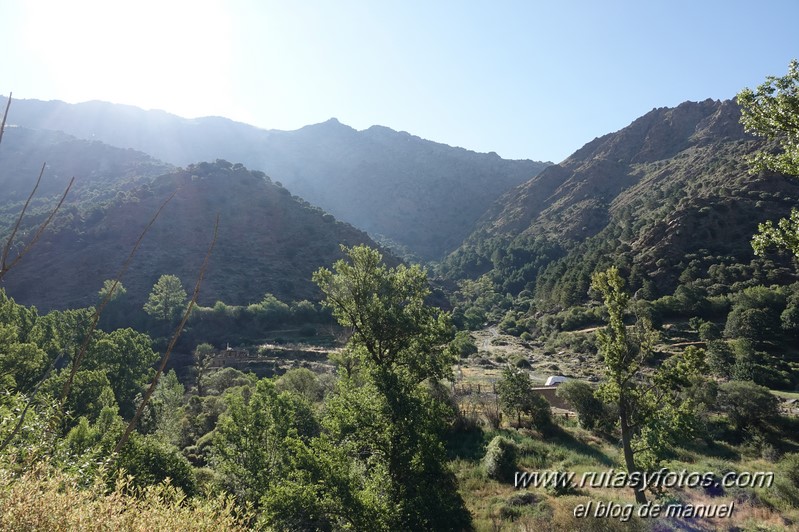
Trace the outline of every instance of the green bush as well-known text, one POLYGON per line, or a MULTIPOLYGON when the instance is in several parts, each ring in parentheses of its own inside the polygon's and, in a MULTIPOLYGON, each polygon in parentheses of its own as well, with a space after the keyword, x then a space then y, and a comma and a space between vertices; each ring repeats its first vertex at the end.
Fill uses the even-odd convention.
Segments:
POLYGON ((574 408, 578 415, 580 425, 589 430, 593 430, 603 424, 603 420, 607 417, 607 413, 604 404, 594 396, 594 388, 587 383, 575 380, 569 380, 559 385, 555 395, 562 398, 574 408))
POLYGON ((501 481, 511 481, 517 469, 518 449, 515 443, 505 437, 499 436, 495 436, 488 445, 483 460, 483 465, 487 475, 491 478, 501 481))
POLYGON ((788 453, 782 457, 778 465, 779 472, 775 484, 775 489, 780 498, 784 500, 789 505, 795 508, 799 507, 799 453, 788 453))
POLYGON ((777 417, 779 413, 778 406, 778 399, 767 388, 748 381, 730 381, 719 385, 716 407, 722 412, 726 414, 738 431, 751 426, 761 426, 764 422, 777 417))
POLYGON ((526 412, 532 417, 532 425, 540 431, 545 432, 552 427, 552 417, 551 406, 547 400, 542 396, 536 393, 531 396, 526 412))
POLYGON ((468 331, 458 331, 450 345, 452 350, 459 356, 462 358, 466 358, 478 352, 478 348, 477 346, 471 337, 468 331))
POLYGON ((516 368, 525 369, 531 369, 532 366, 528 359, 523 356, 516 356, 512 359, 512 363, 516 368))
POLYGON ((118 465, 132 475, 134 485, 141 486, 156 485, 162 482, 167 478, 171 478, 171 484, 183 490, 186 495, 193 496, 197 491, 196 479, 191 465, 176 447, 159 441, 155 438, 150 436, 133 436, 122 449, 119 456, 118 465))

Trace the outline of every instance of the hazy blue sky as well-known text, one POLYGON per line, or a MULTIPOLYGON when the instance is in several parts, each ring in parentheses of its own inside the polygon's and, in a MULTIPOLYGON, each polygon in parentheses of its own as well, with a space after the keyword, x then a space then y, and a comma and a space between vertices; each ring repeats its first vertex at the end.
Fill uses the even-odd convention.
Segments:
POLYGON ((360 130, 377 123, 433 140, 478 151, 495 151, 504 157, 559 161, 595 137, 617 130, 654 107, 674 106, 685 100, 730 99, 743 87, 759 85, 767 75, 784 75, 790 58, 799 57, 799 1, 635 0, 481 2, 432 0, 224 1, 3 0, 0 4, 0 93, 21 98, 58 99, 74 103, 95 99, 165 110, 186 117, 221 115, 265 128, 294 129, 333 117, 360 130))

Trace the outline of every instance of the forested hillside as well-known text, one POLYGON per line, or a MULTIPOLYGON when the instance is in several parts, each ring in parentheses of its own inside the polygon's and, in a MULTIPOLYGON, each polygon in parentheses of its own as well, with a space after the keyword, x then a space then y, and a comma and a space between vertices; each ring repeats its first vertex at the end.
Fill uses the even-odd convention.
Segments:
POLYGON ((90 102, 74 105, 53 101, 21 100, 15 103, 12 123, 41 130, 59 130, 84 139, 99 140, 114 146, 139 150, 178 166, 218 158, 242 163, 254 170, 263 171, 297 195, 410 255, 416 255, 426 260, 437 259, 456 248, 473 229, 474 223, 490 203, 506 190, 534 176, 549 164, 525 160, 515 161, 502 159, 496 153, 482 154, 430 141, 378 125, 360 132, 333 119, 293 131, 265 130, 219 117, 184 119, 167 113, 99 102, 90 102))
POLYGON ((79 198, 87 202, 90 196, 112 193, 125 189, 136 178, 153 177, 170 172, 175 168, 144 153, 129 149, 117 148, 98 141, 82 140, 58 131, 36 130, 20 127, 8 127, 3 136, 3 148, 0 152, 0 208, 5 208, 7 203, 23 202, 30 193, 43 164, 47 165, 37 193, 38 198, 60 195, 73 175, 76 179, 71 196, 73 200, 79 198))
MULTIPOLYGON (((132 308, 141 308, 151 288, 162 274, 177 275, 187 288, 196 276, 213 232, 215 216, 220 216, 218 244, 209 266, 200 302, 209 306, 218 300, 237 305, 258 303, 267 292, 289 300, 320 297, 309 277, 314 270, 340 256, 339 245, 375 244, 366 234, 294 196, 286 189, 272 182, 265 174, 220 160, 214 163, 201 163, 155 177, 143 177, 124 182, 110 195, 77 194, 74 202, 65 203, 51 227, 29 254, 4 280, 5 287, 18 301, 45 309, 76 307, 94 304, 105 280, 114 277, 147 223, 170 194, 177 192, 150 230, 124 280, 132 308)), ((5 205, 6 219, 9 223, 20 205, 5 205)), ((26 227, 31 228, 39 218, 34 215, 26 227)), ((65 172, 52 164, 53 172, 65 172)))

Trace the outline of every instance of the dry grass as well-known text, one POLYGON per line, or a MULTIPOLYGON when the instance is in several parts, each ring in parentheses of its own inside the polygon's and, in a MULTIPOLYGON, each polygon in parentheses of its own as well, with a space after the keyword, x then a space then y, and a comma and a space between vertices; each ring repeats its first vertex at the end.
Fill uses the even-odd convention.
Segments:
POLYGON ((65 531, 76 530, 97 531, 104 530, 137 531, 192 531, 245 530, 243 523, 234 516, 232 499, 214 496, 204 499, 186 499, 180 490, 168 484, 153 486, 139 491, 131 487, 130 478, 120 478, 113 490, 109 490, 99 481, 88 488, 80 488, 75 479, 57 471, 42 466, 16 479, 6 470, 0 470, 0 531, 65 531))

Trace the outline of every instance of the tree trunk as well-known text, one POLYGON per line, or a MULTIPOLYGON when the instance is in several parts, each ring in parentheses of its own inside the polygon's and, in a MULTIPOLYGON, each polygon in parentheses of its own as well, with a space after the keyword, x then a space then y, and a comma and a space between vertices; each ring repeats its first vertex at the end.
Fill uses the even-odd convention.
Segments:
MULTIPOLYGON (((640 473, 635 463, 631 443, 632 435, 630 430, 627 409, 627 405, 623 399, 619 401, 619 413, 623 452, 626 466, 628 474, 640 473)), ((633 486, 636 502, 639 504, 646 504, 647 500, 644 492, 643 479, 640 479, 638 485, 633 486)))

